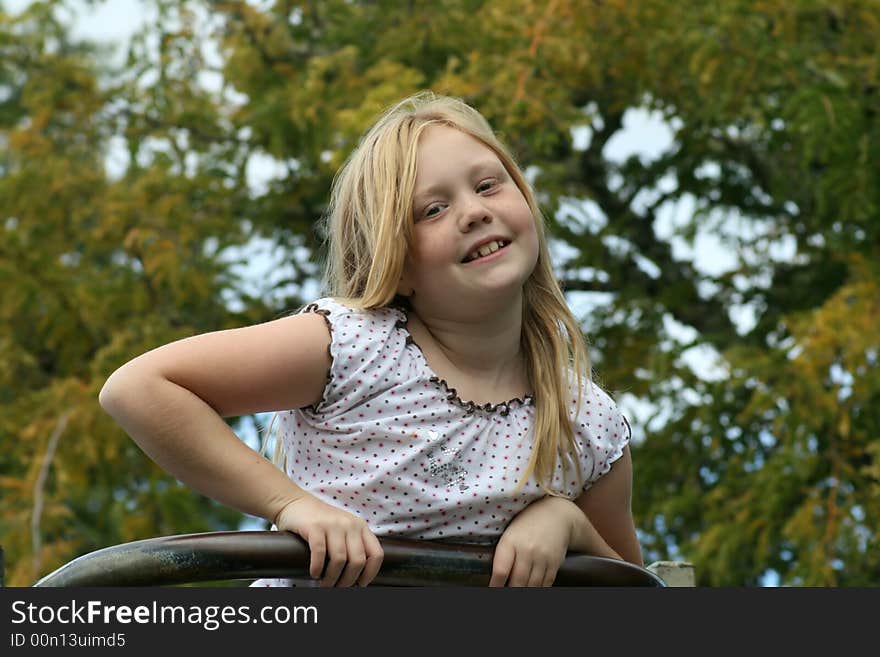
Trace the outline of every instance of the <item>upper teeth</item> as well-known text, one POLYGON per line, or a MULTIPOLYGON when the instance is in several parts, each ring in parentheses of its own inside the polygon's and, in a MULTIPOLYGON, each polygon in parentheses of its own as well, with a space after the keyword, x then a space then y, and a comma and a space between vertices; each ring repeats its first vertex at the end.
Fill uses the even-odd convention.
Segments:
POLYGON ((469 261, 473 260, 479 257, 484 257, 496 251, 504 246, 505 242, 496 240, 483 245, 468 254, 466 260, 469 261))

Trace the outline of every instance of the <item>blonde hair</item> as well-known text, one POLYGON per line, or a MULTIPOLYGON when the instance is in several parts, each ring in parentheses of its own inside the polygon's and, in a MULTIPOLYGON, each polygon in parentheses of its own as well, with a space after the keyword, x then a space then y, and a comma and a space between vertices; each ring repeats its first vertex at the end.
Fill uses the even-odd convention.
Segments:
POLYGON ((328 293, 353 307, 366 309, 383 307, 394 301, 408 248, 412 241, 412 204, 416 175, 417 149, 420 134, 430 125, 452 126, 478 140, 496 154, 527 201, 535 221, 539 247, 537 264, 524 286, 523 322, 521 342, 535 405, 532 455, 516 488, 520 488, 533 473, 539 485, 551 494, 555 467, 561 463, 564 478, 573 462, 579 479, 583 480, 571 418, 570 398, 575 388, 579 407, 583 387, 590 377, 588 351, 582 331, 569 309, 551 267, 544 220, 532 192, 514 158, 496 136, 486 119, 477 111, 459 99, 422 92, 405 99, 387 110, 363 137, 334 180, 326 223, 328 251, 324 282, 328 293))

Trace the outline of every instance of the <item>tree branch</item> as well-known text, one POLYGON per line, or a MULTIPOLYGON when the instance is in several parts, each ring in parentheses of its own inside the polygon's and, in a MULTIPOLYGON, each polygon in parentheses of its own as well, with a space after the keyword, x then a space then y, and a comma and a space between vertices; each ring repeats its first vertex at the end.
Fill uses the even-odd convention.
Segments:
POLYGON ((35 580, 39 576, 41 567, 41 545, 40 522, 43 506, 43 492, 51 464, 54 458, 59 440, 67 425, 73 410, 66 410, 59 419, 49 439, 46 451, 34 487, 34 505, 31 520, 31 536, 33 557, 32 564, 32 575, 35 580))

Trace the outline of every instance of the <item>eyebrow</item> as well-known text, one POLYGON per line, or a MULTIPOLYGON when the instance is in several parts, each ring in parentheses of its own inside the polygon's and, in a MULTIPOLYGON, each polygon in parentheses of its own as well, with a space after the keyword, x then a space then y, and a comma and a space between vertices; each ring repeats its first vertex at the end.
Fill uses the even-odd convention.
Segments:
MULTIPOLYGON (((478 172, 489 169, 500 170, 506 173, 506 169, 500 161, 496 160, 483 160, 472 165, 467 172, 467 177, 471 177, 478 172)), ((413 196, 413 205, 416 205, 427 197, 431 196, 438 192, 442 191, 447 187, 446 183, 439 183, 415 192, 413 196)))

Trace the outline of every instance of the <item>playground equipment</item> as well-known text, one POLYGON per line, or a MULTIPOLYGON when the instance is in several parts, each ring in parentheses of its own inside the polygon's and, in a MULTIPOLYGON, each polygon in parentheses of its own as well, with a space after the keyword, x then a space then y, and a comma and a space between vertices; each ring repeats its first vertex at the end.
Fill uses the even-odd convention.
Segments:
MULTIPOLYGON (((309 555, 308 544, 298 536, 286 532, 264 531, 236 531, 167 536, 126 543, 91 552, 69 562, 35 583, 37 587, 120 586, 169 585, 276 577, 291 578, 307 586, 312 583, 308 576, 309 555)), ((384 551, 382 568, 372 584, 383 586, 486 586, 490 580, 493 548, 488 546, 461 545, 405 539, 381 538, 380 542, 384 551)), ((571 553, 559 569, 554 586, 693 586, 693 572, 689 565, 675 562, 659 562, 646 568, 613 559, 571 553)))

